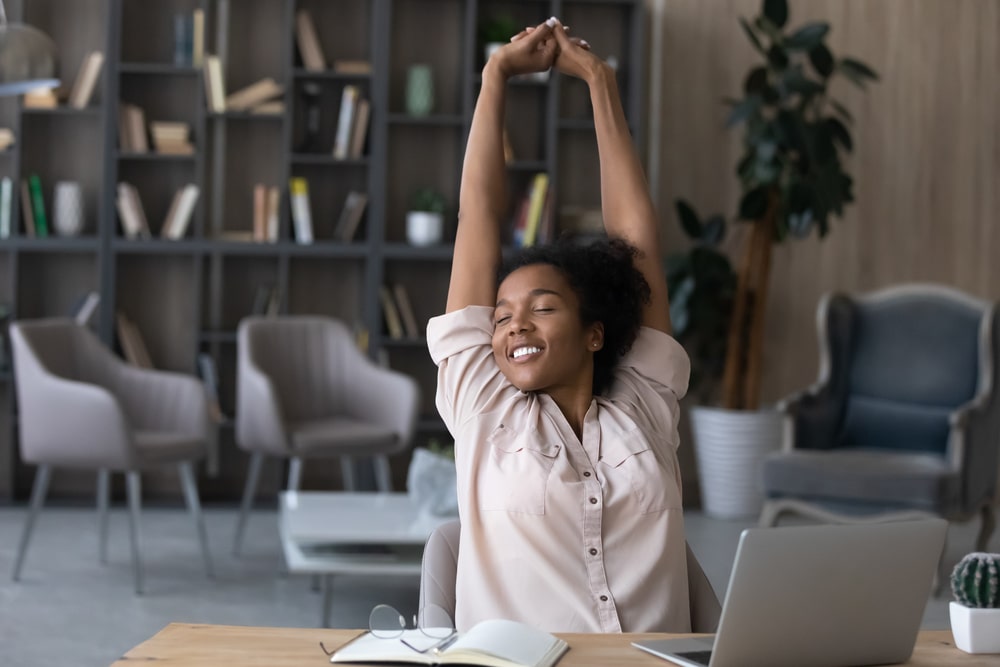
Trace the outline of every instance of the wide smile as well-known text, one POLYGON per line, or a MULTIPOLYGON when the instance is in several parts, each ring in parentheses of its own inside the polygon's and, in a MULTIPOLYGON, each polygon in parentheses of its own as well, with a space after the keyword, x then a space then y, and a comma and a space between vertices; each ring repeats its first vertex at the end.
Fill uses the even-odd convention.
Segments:
POLYGON ((508 358, 515 363, 525 363, 539 356, 543 350, 541 347, 532 345, 523 345, 513 348, 508 358))

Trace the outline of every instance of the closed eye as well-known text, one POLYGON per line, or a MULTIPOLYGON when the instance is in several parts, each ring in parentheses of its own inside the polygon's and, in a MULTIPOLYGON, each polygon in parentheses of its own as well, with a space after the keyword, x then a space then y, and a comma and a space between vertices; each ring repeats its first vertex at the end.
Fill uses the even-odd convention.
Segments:
POLYGON ((501 317, 496 320, 495 325, 498 326, 503 324, 510 320, 510 315, 506 315, 501 317))

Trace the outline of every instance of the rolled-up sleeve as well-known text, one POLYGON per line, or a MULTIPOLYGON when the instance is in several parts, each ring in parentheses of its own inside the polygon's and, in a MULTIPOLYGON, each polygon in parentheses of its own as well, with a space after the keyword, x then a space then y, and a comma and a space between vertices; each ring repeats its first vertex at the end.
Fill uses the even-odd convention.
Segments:
POLYGON ((500 372, 492 353, 493 318, 494 308, 480 306, 469 306, 463 309, 433 318, 429 322, 427 328, 428 348, 432 359, 438 367, 437 408, 446 425, 454 435, 456 427, 475 415, 492 396, 509 384, 500 372))

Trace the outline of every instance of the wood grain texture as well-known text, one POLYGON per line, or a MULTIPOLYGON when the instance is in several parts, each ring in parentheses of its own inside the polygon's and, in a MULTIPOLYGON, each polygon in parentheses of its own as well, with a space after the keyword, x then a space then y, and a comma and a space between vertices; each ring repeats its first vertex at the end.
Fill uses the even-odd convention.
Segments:
MULTIPOLYGON (((356 630, 276 628, 200 625, 173 623, 127 653, 111 667, 129 667, 140 664, 153 664, 163 667, 216 667, 220 665, 237 665, 241 667, 276 667, 326 664, 319 645, 321 640, 328 649, 335 650, 359 634, 356 630)), ((570 644, 570 649, 559 661, 559 667, 647 666, 652 667, 667 665, 662 659, 634 648, 630 642, 647 639, 672 637, 664 634, 574 634, 556 633, 570 644)), ((950 631, 925 631, 920 633, 913 657, 907 664, 913 667, 948 667, 952 665, 1000 665, 1000 656, 968 655, 954 648, 950 631)))
MULTIPOLYGON (((853 112, 855 149, 845 165, 855 179, 855 201, 842 220, 835 219, 828 239, 796 242, 776 247, 768 306, 762 397, 765 405, 814 381, 818 366, 814 311, 822 294, 831 290, 866 291, 904 282, 939 282, 985 298, 1000 299, 1000 235, 995 229, 1000 200, 1000 133, 996 73, 1000 68, 1000 4, 993 0, 798 0, 791 4, 791 25, 822 19, 833 26, 829 42, 836 55, 851 55, 869 63, 882 77, 866 94, 839 80, 832 93, 853 112)), ((675 197, 688 198, 701 212, 735 212, 740 189, 733 169, 740 153, 739 133, 725 130, 722 97, 739 93, 746 71, 758 60, 738 26, 737 18, 755 16, 760 0, 668 0, 663 11, 664 42, 662 132, 659 193, 665 252, 683 243, 672 209, 675 197)), ((733 229, 726 246, 734 252, 745 230, 733 229)))

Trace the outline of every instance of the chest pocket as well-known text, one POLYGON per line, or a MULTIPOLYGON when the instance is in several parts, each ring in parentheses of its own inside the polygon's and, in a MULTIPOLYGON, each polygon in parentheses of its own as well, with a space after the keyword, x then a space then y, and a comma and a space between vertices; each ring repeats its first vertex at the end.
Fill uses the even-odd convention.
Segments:
POLYGON ((481 469, 479 479, 479 508, 483 511, 502 511, 538 515, 544 514, 547 482, 556 458, 561 450, 561 444, 544 442, 537 430, 519 434, 508 426, 500 424, 488 438, 489 455, 481 469))
POLYGON ((628 483, 641 513, 646 514, 681 508, 681 491, 676 470, 668 469, 661 461, 646 438, 638 428, 619 435, 607 435, 602 442, 601 462, 605 467, 604 474, 609 477, 617 478, 628 483))

